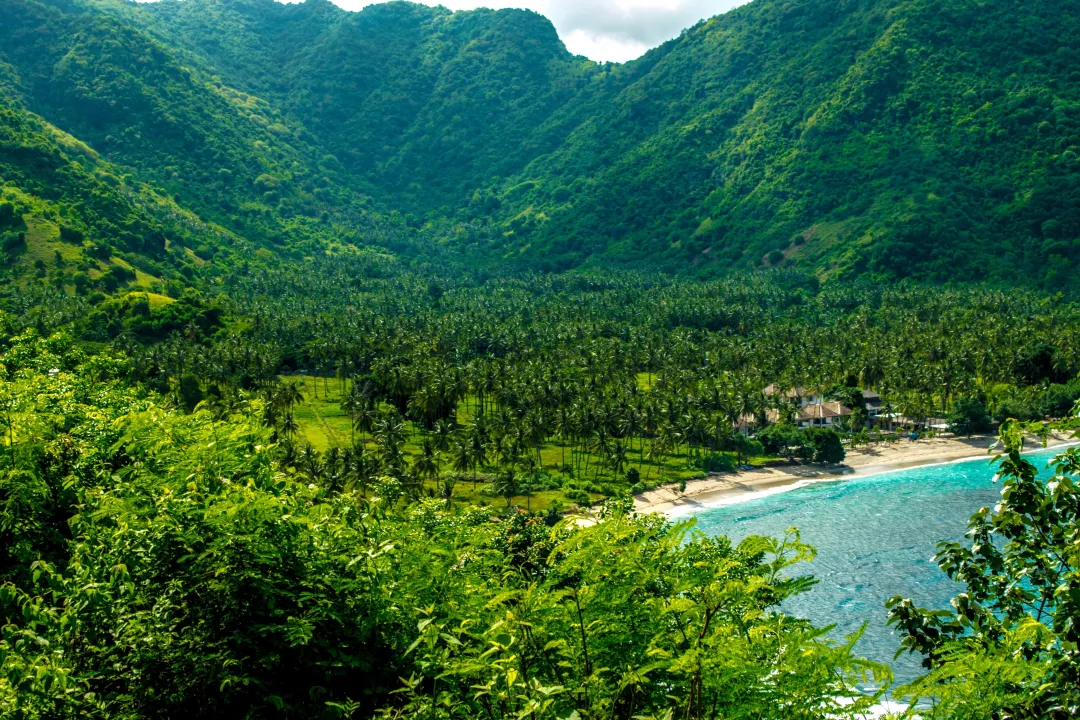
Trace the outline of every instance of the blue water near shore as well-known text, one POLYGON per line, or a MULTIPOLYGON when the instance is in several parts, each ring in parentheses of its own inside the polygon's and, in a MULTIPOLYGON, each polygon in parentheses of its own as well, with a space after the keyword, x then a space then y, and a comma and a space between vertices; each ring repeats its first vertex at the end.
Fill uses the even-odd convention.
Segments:
MULTIPOLYGON (((985 458, 816 484, 740 504, 696 511, 698 528, 709 535, 728 535, 735 542, 749 535, 780 536, 790 526, 799 527, 803 541, 817 548, 817 558, 795 573, 814 575, 820 581, 811 591, 789 601, 783 609, 821 626, 835 624, 837 638, 857 630, 865 620, 868 629, 856 647, 857 655, 892 664, 898 682, 909 681, 920 674, 919 657, 907 655, 893 661, 899 640, 886 625, 885 601, 896 594, 912 598, 918 606, 945 609, 960 587, 945 576, 931 560, 938 541, 963 539, 969 517, 979 508, 997 504, 1002 486, 991 481, 996 471, 985 458)), ((1054 451, 1042 451, 1026 456, 1042 472, 1054 451)))

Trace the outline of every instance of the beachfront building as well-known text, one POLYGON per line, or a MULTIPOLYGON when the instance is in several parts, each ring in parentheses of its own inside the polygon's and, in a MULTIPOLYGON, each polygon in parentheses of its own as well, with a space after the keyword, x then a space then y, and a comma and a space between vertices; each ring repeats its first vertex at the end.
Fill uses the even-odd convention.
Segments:
MULTIPOLYGON (((831 427, 839 423, 841 418, 853 416, 852 409, 837 401, 828 401, 822 395, 802 387, 791 388, 783 391, 774 383, 763 389, 764 396, 772 398, 779 396, 797 408, 793 422, 800 428, 819 427, 831 427)), ((867 416, 872 423, 883 415, 883 401, 878 393, 868 390, 862 390, 867 416)), ((769 422, 778 422, 781 414, 773 408, 765 412, 769 422)))
POLYGON ((791 388, 783 391, 775 384, 770 384, 764 388, 763 393, 766 397, 782 396, 788 402, 802 406, 814 404, 821 404, 824 400, 824 398, 810 390, 800 387, 791 388))
MULTIPOLYGON (((823 427, 831 427, 839 423, 841 418, 852 416, 852 410, 838 401, 825 401, 823 402, 813 402, 802 405, 798 408, 793 419, 793 424, 800 428, 823 427)), ((780 422, 780 413, 776 410, 771 408, 766 411, 766 415, 770 423, 780 422)))
POLYGON ((882 414, 883 410, 883 402, 881 396, 875 392, 863 389, 862 393, 865 403, 868 418, 874 423, 882 414))

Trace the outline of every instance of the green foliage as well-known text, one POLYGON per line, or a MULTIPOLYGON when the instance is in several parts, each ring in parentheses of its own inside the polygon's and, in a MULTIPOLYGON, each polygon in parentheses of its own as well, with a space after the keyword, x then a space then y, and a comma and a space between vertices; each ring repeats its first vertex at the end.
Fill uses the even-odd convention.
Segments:
MULTIPOLYGON (((754 718, 859 716, 873 700, 854 686, 884 672, 779 607, 813 583, 792 568, 813 555, 797 536, 730 542, 629 511, 629 493, 735 466, 764 453, 832 464, 845 458, 835 431, 771 425, 766 385, 828 389, 862 415, 861 387, 916 424, 947 413, 956 432, 980 431, 994 417, 1062 416, 1080 393, 1079 310, 1060 295, 851 282, 846 279, 984 280, 1070 290, 1078 259, 1076 8, 962 0, 759 1, 699 25, 629 65, 600 65, 567 55, 549 22, 528 11, 468 12, 391 2, 349 14, 326 2, 11 0, 0 4, 0 332, 0 715, 27 718, 256 717, 754 718), (776 270, 708 282, 613 271, 540 276, 503 270, 504 261, 553 271, 603 261, 666 265, 706 276, 767 264, 776 270), (596 505, 593 526, 560 520, 559 507, 596 505)), ((1075 453, 1063 455, 1053 484, 1037 483, 1007 426, 1003 505, 973 518, 973 547, 942 546, 941 566, 968 587, 948 615, 893 602, 892 619, 932 669, 910 692, 935 699, 934 716, 1066 717, 1076 714, 1075 453)))
POLYGON ((35 200, 30 218, 47 215, 94 241, 158 261, 190 281, 198 260, 222 267, 241 262, 286 262, 374 244, 398 254, 467 258, 472 266, 508 260, 554 271, 607 260, 657 265, 711 276, 752 267, 799 267, 820 277, 913 278, 930 281, 981 280, 1065 290, 1074 279, 1080 245, 1077 85, 1070 53, 1080 13, 1010 0, 808 2, 794 9, 777 0, 760 0, 698 25, 626 66, 594 63, 568 55, 550 23, 534 13, 513 10, 460 12, 405 3, 377 4, 352 14, 321 1, 284 7, 269 0, 122 3, 117 0, 11 0, 0 13, 3 180, 35 200))
POLYGON ((844 461, 846 453, 839 436, 833 428, 808 428, 803 431, 801 455, 810 462, 828 464, 838 464, 844 461))
MULTIPOLYGON (((153 308, 151 304, 152 298, 145 293, 129 293, 100 303, 76 324, 80 336, 90 340, 105 341, 114 339, 125 333, 139 341, 147 343, 161 341, 174 334, 183 333, 189 341, 198 342, 214 332, 222 325, 221 309, 208 304, 195 293, 187 293, 174 302, 169 299, 153 308)), ((103 286, 99 278, 98 285, 103 286)))
POLYGON ((793 458, 798 457, 809 462, 828 464, 838 464, 844 461, 846 453, 840 437, 834 429, 813 427, 804 429, 785 424, 770 425, 759 433, 756 438, 768 453, 793 458))
POLYGON ((781 455, 792 458, 798 455, 804 443, 805 436, 802 430, 792 425, 780 423, 769 426, 757 434, 756 439, 761 443, 768 454, 781 455))
POLYGON ((216 717, 253 714, 286 717, 333 717, 338 708, 387 717, 515 717, 529 707, 537 717, 620 717, 676 711, 701 719, 715 706, 731 717, 755 717, 780 702, 796 702, 811 717, 855 717, 875 700, 855 693, 856 682, 887 680, 888 671, 853 656, 854 637, 837 645, 821 631, 778 611, 780 603, 814 584, 789 570, 814 554, 794 533, 782 540, 750 538, 733 548, 725 538, 707 538, 656 516, 634 517, 623 502, 604 506, 596 525, 585 528, 517 510, 497 519, 484 509, 450 510, 436 498, 399 503, 405 483, 389 476, 374 484, 375 497, 307 482, 257 419, 265 408, 262 397, 248 396, 219 416, 204 403, 190 416, 163 408, 160 397, 117 382, 131 367, 119 354, 88 358, 61 335, 42 341, 29 333, 11 340, 2 362, 14 378, 0 381, 6 415, 0 531, 7 533, 0 591, 0 703, 5 715, 38 718, 216 717))
POLYGON ((889 601, 890 622, 903 634, 901 651, 922 653, 929 674, 902 690, 917 700, 933 697, 933 706, 918 709, 919 718, 990 717, 1071 718, 1080 712, 1080 671, 1076 650, 1080 635, 1080 575, 1075 562, 1078 502, 1076 478, 1080 470, 1080 453, 1073 447, 1053 459, 1054 477, 1046 483, 1037 479, 1037 469, 1021 455, 1025 428, 1013 421, 1002 428, 1003 453, 996 458, 1002 490, 1000 505, 978 511, 969 524, 967 545, 954 542, 940 543, 936 559, 943 572, 966 587, 952 602, 952 611, 918 609, 910 599, 895 597, 889 601))
POLYGON ((1055 10, 1006 1, 979 4, 958 0, 947 3, 811 2, 794 9, 782 2, 756 2, 702 23, 626 68, 631 85, 615 84, 586 123, 576 127, 562 147, 523 173, 538 188, 507 208, 512 218, 527 205, 550 218, 528 234, 508 224, 512 241, 552 267, 598 254, 620 259, 662 256, 710 272, 769 263, 799 265, 821 273, 933 279, 1009 279, 1019 272, 1049 287, 1069 287, 1076 244, 1076 120, 1077 86, 1068 61, 1056 53, 1078 30, 1055 10), (585 180, 572 207, 561 207, 545 196, 571 176, 585 180), (1019 66, 1035 81, 1032 86, 1008 84, 1019 66))
POLYGON ((81 245, 85 237, 82 231, 81 231, 76 228, 61 226, 59 230, 60 237, 63 241, 79 245, 81 245))
MULTIPOLYGON (((1047 387, 1040 396, 1038 402, 1038 414, 1043 417, 1060 418, 1068 417, 1072 409, 1080 398, 1080 379, 1075 379, 1066 384, 1053 384, 1047 387)), ((1015 419, 1030 419, 1018 417, 1015 419)))
POLYGON ((702 458, 700 465, 701 469, 707 472, 733 472, 736 468, 736 463, 735 459, 732 455, 725 453, 709 453, 702 458))
MULTIPOLYGON (((689 718, 707 717, 713 709, 727 717, 751 717, 770 712, 779 703, 797 703, 810 715, 850 716, 862 711, 843 702, 850 681, 881 669, 848 659, 848 646, 823 642, 818 632, 768 610, 771 605, 807 588, 804 580, 783 579, 782 569, 810 556, 796 535, 779 542, 752 537, 733 549, 726 539, 710 540, 654 518, 634 519, 615 511, 594 527, 570 532, 564 527, 539 574, 528 572, 509 589, 488 583, 472 584, 473 600, 449 615, 435 606, 420 620, 414 648, 417 670, 406 679, 400 698, 383 716, 417 718, 534 717, 662 717, 674 712, 689 718)), ((865 708, 868 696, 854 704, 865 708)))
POLYGON ((948 418, 948 426, 950 431, 958 435, 968 435, 988 431, 991 426, 990 417, 982 400, 973 396, 966 396, 957 399, 948 418))

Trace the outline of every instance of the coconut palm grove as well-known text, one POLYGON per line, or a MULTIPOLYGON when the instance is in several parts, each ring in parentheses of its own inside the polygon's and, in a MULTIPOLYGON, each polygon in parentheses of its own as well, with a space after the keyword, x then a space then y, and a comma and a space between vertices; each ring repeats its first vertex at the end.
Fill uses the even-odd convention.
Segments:
POLYGON ((876 718, 1062 720, 1080 715, 1080 449, 1067 443, 1080 424, 1080 3, 1075 0, 756 0, 700 23, 628 64, 602 63, 569 54, 549 20, 527 9, 453 11, 396 0, 349 12, 325 0, 2 0, 0 21, 0 719, 702 720, 876 718), (747 484, 756 473, 836 473, 875 456, 902 458, 931 442, 986 452, 1001 499, 930 542, 935 571, 955 585, 952 602, 923 608, 907 592, 875 605, 865 621, 885 622, 920 675, 898 677, 887 658, 866 659, 856 632, 802 618, 792 600, 816 593, 812 526, 731 541, 722 522, 699 528, 693 513, 667 513, 655 497, 700 503, 707 483, 747 484), (1048 470, 1023 453, 1059 442, 1048 470))

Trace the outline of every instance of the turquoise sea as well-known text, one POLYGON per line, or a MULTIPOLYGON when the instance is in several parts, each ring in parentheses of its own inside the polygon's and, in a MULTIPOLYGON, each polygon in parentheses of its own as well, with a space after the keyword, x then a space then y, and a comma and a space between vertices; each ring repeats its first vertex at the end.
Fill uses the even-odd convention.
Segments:
MULTIPOLYGON (((995 471, 988 457, 821 483, 749 501, 695 512, 699 529, 710 535, 728 535, 735 542, 749 535, 779 536, 791 525, 800 529, 803 540, 817 549, 817 559, 796 569, 796 574, 811 574, 820 581, 811 591, 788 602, 784 609, 822 626, 835 624, 837 638, 857 630, 865 620, 869 625, 856 650, 861 656, 892 664, 898 683, 908 681, 920 674, 920 657, 905 655, 893 661, 899 642, 886 625, 885 601, 894 594, 912 598, 920 606, 947 609, 959 586, 946 577, 931 560, 938 541, 962 539, 970 516, 980 507, 996 505, 1002 487, 992 481, 995 471)), ((1047 449, 1026 456, 1042 471, 1055 451, 1047 449)))

